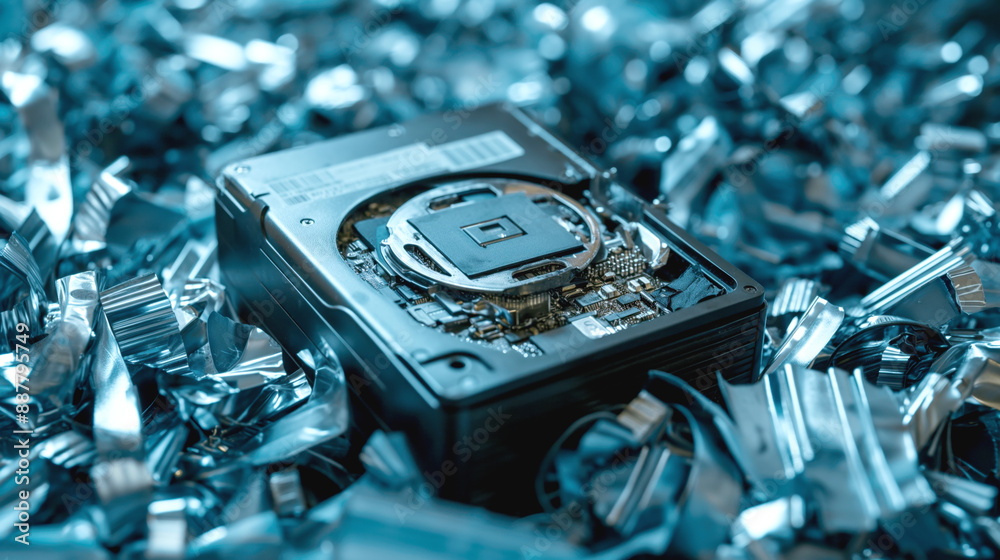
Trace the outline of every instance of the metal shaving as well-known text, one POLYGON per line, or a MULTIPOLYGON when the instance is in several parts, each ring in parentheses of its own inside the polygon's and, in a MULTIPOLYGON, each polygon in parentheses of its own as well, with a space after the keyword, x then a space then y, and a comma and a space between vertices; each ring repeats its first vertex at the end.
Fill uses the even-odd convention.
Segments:
POLYGON ((543 3, 516 0, 168 0, 144 3, 19 0, 5 6, 0 47, 0 406, 0 553, 33 558, 564 558, 623 559, 639 555, 733 559, 994 557, 1000 554, 1000 218, 1000 41, 989 2, 820 0, 633 2, 619 0, 543 3), (725 409, 670 375, 652 371, 644 391, 625 407, 580 419, 549 453, 536 480, 542 513, 519 519, 440 500, 403 434, 362 435, 349 411, 346 376, 333 350, 282 349, 261 329, 241 323, 218 272, 213 218, 216 174, 226 165, 255 155, 441 110, 459 119, 471 107, 498 101, 519 105, 648 199, 664 206, 670 217, 768 288, 767 341, 755 384, 722 386, 725 409))

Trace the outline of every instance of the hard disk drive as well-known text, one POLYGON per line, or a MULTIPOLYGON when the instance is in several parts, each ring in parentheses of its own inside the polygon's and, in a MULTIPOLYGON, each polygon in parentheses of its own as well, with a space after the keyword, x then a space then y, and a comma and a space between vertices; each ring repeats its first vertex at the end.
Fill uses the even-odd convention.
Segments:
POLYGON ((649 369, 667 370, 712 395, 718 375, 730 380, 746 380, 761 358, 763 288, 667 220, 662 209, 642 201, 516 108, 500 105, 437 115, 259 157, 229 166, 220 177, 217 216, 221 268, 245 315, 268 331, 292 353, 303 348, 335 353, 344 364, 356 419, 364 427, 406 432, 425 475, 445 497, 511 512, 526 512, 535 507, 532 481, 544 454, 573 421, 587 413, 625 403, 639 392, 649 369))

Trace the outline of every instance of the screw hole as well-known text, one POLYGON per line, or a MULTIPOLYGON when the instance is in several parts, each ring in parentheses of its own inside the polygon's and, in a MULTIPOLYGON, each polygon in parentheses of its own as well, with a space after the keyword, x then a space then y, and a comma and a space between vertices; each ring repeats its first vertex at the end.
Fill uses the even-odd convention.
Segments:
POLYGON ((448 365, 453 369, 459 370, 466 368, 466 363, 464 359, 458 358, 454 358, 450 360, 448 365))
POLYGON ((303 218, 300 222, 302 225, 307 226, 313 225, 315 223, 313 219, 307 218, 303 218))

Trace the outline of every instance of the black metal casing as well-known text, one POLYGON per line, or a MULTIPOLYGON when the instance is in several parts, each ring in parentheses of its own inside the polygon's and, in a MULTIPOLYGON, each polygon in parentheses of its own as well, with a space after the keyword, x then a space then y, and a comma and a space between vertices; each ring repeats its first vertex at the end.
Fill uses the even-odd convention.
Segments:
POLYGON ((426 116, 409 123, 370 130, 229 165, 220 177, 216 216, 221 270, 249 321, 260 324, 293 354, 304 347, 337 354, 344 366, 357 420, 367 428, 405 431, 426 477, 445 498, 485 505, 501 511, 530 511, 533 506, 532 481, 543 454, 572 421, 594 410, 629 401, 643 387, 648 369, 661 369, 682 377, 701 390, 713 392, 717 373, 730 380, 747 380, 760 361, 764 304, 762 287, 667 220, 663 212, 615 186, 607 176, 514 107, 490 106, 474 110, 426 116), (586 189, 610 193, 614 207, 630 213, 667 239, 673 249, 701 266, 727 290, 722 295, 595 340, 568 331, 557 350, 535 358, 490 350, 422 325, 351 270, 337 249, 336 234, 347 214, 375 194, 439 176, 439 169, 418 177, 422 162, 414 162, 413 173, 397 181, 371 186, 328 180, 324 168, 419 143, 431 147, 483 134, 500 129, 523 148, 523 156, 465 171, 449 178, 500 176, 526 179, 578 196, 586 189), (300 192, 313 193, 307 202, 300 192))

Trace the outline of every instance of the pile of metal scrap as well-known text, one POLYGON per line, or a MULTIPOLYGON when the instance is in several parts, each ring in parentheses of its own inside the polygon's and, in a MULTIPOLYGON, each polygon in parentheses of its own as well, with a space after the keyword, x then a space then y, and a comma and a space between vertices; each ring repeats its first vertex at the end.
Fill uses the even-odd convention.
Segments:
POLYGON ((997 495, 1000 473, 1000 111, 1000 45, 993 5, 988 1, 728 0, 693 2, 426 0, 168 0, 148 3, 17 0, 0 19, 0 235, 0 434, 0 551, 42 558, 390 558, 627 558, 643 554, 730 558, 986 557, 1000 554, 997 495), (353 437, 343 374, 333 353, 288 355, 261 330, 238 322, 215 263, 212 182, 223 165, 257 154, 444 109, 460 124, 466 108, 501 99, 524 107, 642 194, 665 204, 673 218, 769 288, 767 355, 755 385, 722 387, 725 410, 668 374, 652 373, 646 390, 624 409, 580 419, 551 451, 537 480, 543 513, 518 520, 437 499, 397 434, 353 437))

